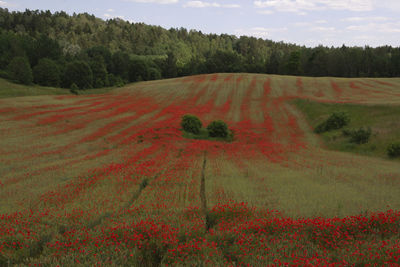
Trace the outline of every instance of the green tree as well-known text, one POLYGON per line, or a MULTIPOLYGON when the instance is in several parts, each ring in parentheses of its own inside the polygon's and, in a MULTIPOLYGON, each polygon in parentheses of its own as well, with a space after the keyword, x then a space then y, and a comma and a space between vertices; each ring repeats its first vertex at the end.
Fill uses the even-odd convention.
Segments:
POLYGON ((31 84, 33 80, 32 70, 26 57, 17 57, 13 58, 8 66, 8 70, 9 76, 11 79, 19 82, 23 84, 31 84))
POLYGON ((206 63, 208 71, 208 72, 212 73, 221 72, 239 72, 243 70, 242 65, 242 60, 240 56, 240 55, 233 51, 217 51, 214 55, 209 58, 206 63))
POLYGON ((220 120, 215 120, 217 121, 212 121, 207 127, 208 132, 211 137, 218 137, 225 138, 228 136, 229 132, 228 127, 226 123, 220 120))
POLYGON ((69 88, 70 88, 73 83, 74 83, 81 89, 85 89, 90 88, 92 87, 93 79, 93 75, 92 71, 90 67, 86 62, 82 61, 75 61, 68 64, 67 65, 64 73, 63 82, 64 87, 69 88))
POLYGON ((112 61, 112 57, 111 53, 109 49, 103 46, 96 46, 89 48, 86 52, 89 57, 93 60, 93 59, 97 59, 100 57, 102 58, 104 63, 107 68, 107 70, 111 69, 112 61))
POLYGON ((112 55, 111 62, 111 67, 110 72, 116 76, 120 76, 121 78, 125 80, 129 80, 129 62, 130 64, 129 56, 128 54, 120 51, 118 51, 112 55))
POLYGON ((300 74, 300 57, 301 55, 299 51, 295 51, 291 53, 289 57, 289 61, 287 66, 288 70, 288 73, 292 75, 296 75, 300 74))
POLYGON ((333 112, 328 119, 317 126, 314 131, 317 133, 321 133, 326 132, 332 130, 340 129, 345 126, 350 122, 350 119, 347 113, 343 112, 333 112))
POLYGON ((31 63, 33 66, 38 64, 39 60, 43 58, 49 58, 55 60, 59 59, 60 58, 62 54, 62 50, 59 44, 56 40, 54 40, 43 34, 41 34, 39 38, 34 42, 33 52, 30 57, 31 59, 31 63))
POLYGON ((170 52, 169 52, 167 56, 167 58, 165 62, 164 68, 163 70, 164 74, 163 76, 167 78, 172 78, 177 77, 178 73, 177 66, 177 59, 174 53, 170 52))
POLYGON ((108 86, 108 75, 105 62, 104 61, 103 57, 99 56, 96 56, 91 60, 90 65, 93 75, 93 87, 98 88, 108 86))
POLYGON ((187 114, 188 115, 184 115, 181 122, 181 127, 182 127, 184 131, 196 134, 200 133, 200 130, 202 126, 202 124, 199 118, 193 115, 187 114))
POLYGON ((388 146, 387 151, 388 156, 392 158, 399 157, 400 157, 400 142, 394 142, 392 143, 388 146))
POLYGON ((148 72, 148 66, 145 60, 141 58, 135 58, 130 60, 129 65, 128 71, 129 73, 129 81, 133 82, 147 80, 148 72))
POLYGON ((47 58, 42 58, 39 62, 33 69, 34 82, 40 85, 47 86, 51 86, 58 87, 60 84, 60 72, 57 64, 52 60, 47 58))
POLYGON ((148 70, 148 80, 157 80, 162 78, 161 73, 158 69, 154 67, 150 67, 148 70))

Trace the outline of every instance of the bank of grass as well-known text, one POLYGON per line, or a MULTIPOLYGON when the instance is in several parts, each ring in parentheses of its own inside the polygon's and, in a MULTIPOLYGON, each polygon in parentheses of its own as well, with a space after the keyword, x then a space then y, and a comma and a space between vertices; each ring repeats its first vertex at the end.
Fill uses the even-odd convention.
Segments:
POLYGON ((310 125, 313 129, 328 118, 332 113, 340 111, 347 113, 350 118, 350 123, 342 129, 328 131, 320 134, 326 148, 345 152, 350 152, 364 155, 388 158, 387 153, 387 148, 389 144, 395 141, 400 141, 400 106, 390 105, 365 105, 353 104, 331 103, 322 103, 301 99, 296 99, 293 102, 305 115, 310 125), (349 142, 350 138, 343 135, 343 129, 358 129, 361 127, 371 127, 372 134, 368 143, 359 145, 349 142))
POLYGON ((211 137, 208 132, 207 129, 203 128, 201 128, 199 133, 197 134, 192 133, 185 131, 182 128, 183 137, 185 138, 199 140, 219 141, 220 142, 230 142, 234 141, 234 135, 231 129, 229 132, 228 136, 224 138, 222 137, 211 137))
MULTIPOLYGON (((20 97, 25 96, 29 96, 52 95, 72 95, 69 89, 51 87, 47 87, 35 85, 24 85, 11 82, 5 79, 0 78, 0 98, 20 97)), ((108 87, 106 88, 91 89, 83 90, 79 90, 79 95, 102 94, 106 93, 110 91, 116 87, 108 87)))

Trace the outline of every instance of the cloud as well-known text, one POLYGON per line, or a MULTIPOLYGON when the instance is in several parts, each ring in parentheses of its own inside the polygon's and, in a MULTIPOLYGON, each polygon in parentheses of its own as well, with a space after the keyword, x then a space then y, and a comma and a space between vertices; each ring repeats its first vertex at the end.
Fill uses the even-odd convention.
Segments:
POLYGON ((257 11, 258 14, 269 15, 275 13, 271 10, 261 10, 257 11))
POLYGON ((311 31, 318 32, 325 32, 323 33, 330 32, 336 32, 336 28, 334 27, 327 27, 315 26, 317 27, 313 27, 309 30, 311 31))
POLYGON ((109 8, 111 9, 107 9, 107 12, 114 12, 116 10, 109 8))
POLYGON ((308 22, 298 22, 291 24, 296 27, 307 27, 312 25, 312 23, 308 22))
POLYGON ((307 11, 324 10, 328 9, 339 10, 362 11, 370 11, 374 9, 374 0, 258 0, 253 2, 254 6, 258 8, 273 8, 278 11, 285 12, 290 12, 303 13, 307 11))
POLYGON ((10 3, 4 1, 0 1, 0 7, 6 7, 4 8, 11 7, 15 7, 18 5, 10 3))
POLYGON ((183 7, 196 8, 205 8, 209 7, 226 8, 240 8, 240 5, 236 4, 222 4, 214 2, 196 1, 189 1, 183 5, 183 7))
POLYGON ((106 13, 102 15, 104 16, 104 17, 108 19, 114 18, 125 19, 125 17, 121 15, 116 16, 118 15, 112 15, 108 13, 106 13))
POLYGON ((351 25, 345 28, 349 31, 364 32, 385 33, 400 33, 400 22, 396 22, 398 23, 380 23, 382 24, 376 23, 371 23, 360 25, 351 25))
POLYGON ((386 21, 391 20, 390 18, 386 17, 381 17, 375 16, 377 17, 350 17, 342 19, 341 20, 341 21, 350 22, 356 22, 373 21, 375 22, 380 21, 386 21))
POLYGON ((174 4, 179 2, 179 0, 127 0, 125 1, 132 2, 143 3, 147 3, 164 4, 174 4))
POLYGON ((285 32, 289 29, 285 27, 279 28, 274 28, 256 27, 252 27, 254 28, 246 29, 239 29, 235 30, 235 34, 239 36, 243 36, 243 35, 247 36, 251 36, 265 39, 270 37, 271 33, 276 33, 285 32))
POLYGON ((287 0, 269 0, 263 1, 257 0, 259 1, 254 1, 254 6, 258 8, 273 8, 279 11, 294 12, 299 13, 297 12, 302 12, 305 10, 313 10, 317 9, 317 6, 312 2, 314 1, 297 0, 293 1, 287 0))

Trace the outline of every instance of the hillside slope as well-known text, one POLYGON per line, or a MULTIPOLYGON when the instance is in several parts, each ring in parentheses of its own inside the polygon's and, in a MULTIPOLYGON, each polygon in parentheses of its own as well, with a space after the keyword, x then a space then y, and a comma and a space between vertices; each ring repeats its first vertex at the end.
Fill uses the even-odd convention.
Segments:
POLYGON ((400 210, 400 162, 324 150, 302 114, 287 102, 296 98, 327 102, 400 105, 400 79, 358 79, 314 78, 245 74, 214 74, 140 83, 113 90, 106 94, 77 96, 41 96, 0 99, 0 215, 0 250, 3 262, 55 264, 136 264, 233 264, 271 264, 277 259, 282 263, 310 259, 315 263, 356 262, 362 264, 370 261, 369 256, 350 255, 355 251, 368 251, 368 246, 380 255, 381 262, 397 260, 385 252, 396 251, 400 214, 392 211, 369 216, 366 212, 384 212, 389 209, 400 210), (234 130, 236 140, 230 143, 183 139, 179 124, 182 116, 188 113, 195 114, 206 124, 215 119, 223 119, 234 130), (347 217, 343 219, 324 219, 362 214, 367 217, 347 217), (382 240, 386 242, 383 250, 376 249, 382 240), (335 225, 338 236, 329 234, 335 225), (302 237, 297 240, 297 231, 302 237))

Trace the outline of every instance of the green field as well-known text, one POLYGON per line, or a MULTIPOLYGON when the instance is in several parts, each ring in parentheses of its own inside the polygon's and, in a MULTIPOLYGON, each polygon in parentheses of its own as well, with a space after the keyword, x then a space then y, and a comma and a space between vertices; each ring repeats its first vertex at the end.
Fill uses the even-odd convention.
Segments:
MULTIPOLYGON (((37 85, 33 85, 29 86, 30 85, 17 84, 9 81, 5 79, 0 78, 0 98, 7 98, 27 96, 34 96, 57 95, 70 95, 71 93, 69 89, 58 88, 52 87, 46 87, 37 85)), ((90 94, 104 94, 115 88, 98 88, 100 89, 95 89, 79 90, 79 94, 85 95, 90 94)))
POLYGON ((383 158, 388 158, 387 149, 390 143, 400 140, 400 125, 399 121, 400 115, 400 106, 396 105, 372 105, 348 104, 326 103, 319 103, 314 101, 304 100, 297 100, 293 102, 306 116, 312 128, 314 128, 335 112, 340 111, 345 112, 350 118, 350 124, 341 129, 330 131, 322 134, 321 137, 326 148, 339 151, 350 152, 371 156, 377 156, 383 158), (343 129, 358 129, 362 127, 366 128, 370 127, 372 131, 371 137, 368 143, 359 145, 349 141, 349 138, 343 135, 343 129))
POLYGON ((298 260, 304 265, 308 259, 312 265, 334 264, 339 265, 376 263, 380 265, 396 262, 398 258, 400 210, 400 160, 388 159, 385 153, 388 143, 400 138, 400 79, 340 78, 314 78, 240 73, 236 74, 214 74, 138 83, 89 95, 61 95, 62 89, 15 86, 1 79, 0 91, 27 96, 0 98, 0 240, 0 264, 87 265, 143 266, 174 265, 194 266, 293 264, 298 260), (318 135, 312 129, 336 110, 347 112, 351 118, 349 129, 369 125, 373 132, 370 142, 364 145, 350 145, 338 130, 318 135), (216 119, 223 119, 235 133, 234 141, 229 142, 184 136, 180 128, 181 117, 186 114, 195 114, 205 125, 216 119))

